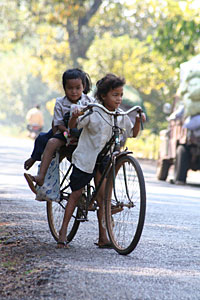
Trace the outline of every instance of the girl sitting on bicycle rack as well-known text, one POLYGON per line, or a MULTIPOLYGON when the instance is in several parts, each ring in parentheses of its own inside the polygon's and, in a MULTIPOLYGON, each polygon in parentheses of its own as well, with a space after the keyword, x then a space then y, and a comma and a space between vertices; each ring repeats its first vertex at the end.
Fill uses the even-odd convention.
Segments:
MULTIPOLYGON (((72 155, 72 159, 73 169, 70 178, 70 185, 72 192, 70 195, 66 208, 61 228, 59 232, 58 248, 68 247, 68 241, 66 241, 67 229, 69 222, 80 197, 83 189, 90 181, 94 176, 95 184, 97 185, 101 177, 102 171, 107 163, 106 159, 97 167, 96 162, 99 154, 112 135, 113 116, 107 114, 98 107, 93 108, 93 112, 81 117, 82 113, 77 106, 73 110, 72 115, 69 121, 69 127, 74 128, 83 129, 76 148, 72 155)), ((95 97, 106 108, 111 111, 117 111, 122 101, 123 91, 125 80, 112 74, 108 74, 97 82, 95 97)), ((97 201, 99 208, 97 212, 99 227, 99 239, 97 245, 101 248, 108 248, 112 246, 107 236, 104 218, 104 203, 103 199, 106 180, 105 179, 97 196, 97 201)), ((118 125, 126 131, 127 137, 135 137, 138 135, 140 128, 140 119, 136 116, 134 125, 131 121, 129 117, 127 115, 118 117, 118 125)), ((146 119, 144 114, 142 115, 143 121, 146 119)))
MULTIPOLYGON (((70 102, 70 104, 79 102, 80 103, 84 100, 88 98, 87 94, 90 92, 91 88, 91 81, 89 75, 79 69, 72 69, 65 72, 64 71, 63 78, 63 87, 66 96, 70 102), (80 75, 84 86, 83 94, 78 98, 81 98, 76 100, 78 101, 72 102, 70 99, 70 95, 68 95, 68 88, 66 91, 66 81, 71 78, 74 79, 80 78, 80 75)), ((52 127, 49 131, 44 133, 44 132, 40 133, 38 137, 36 139, 34 144, 34 148, 31 155, 24 163, 24 169, 29 170, 33 165, 36 161, 41 161, 41 157, 44 151, 46 145, 49 139, 53 137, 53 135, 57 132, 58 128, 54 125, 54 121, 52 121, 52 127)), ((55 122, 56 124, 58 122, 57 117, 59 113, 56 113, 56 110, 60 111, 59 105, 58 105, 61 100, 61 98, 57 98, 56 101, 55 112, 54 116, 55 122)))
MULTIPOLYGON (((67 129, 66 125, 63 120, 65 115, 70 112, 71 105, 74 104, 86 105, 89 103, 94 102, 94 98, 87 95, 91 88, 91 83, 89 75, 83 71, 79 69, 69 69, 63 73, 62 79, 63 87, 65 92, 65 96, 60 98, 56 98, 56 103, 54 109, 54 113, 53 124, 57 129, 56 134, 50 133, 46 139, 42 144, 40 140, 40 142, 42 149, 35 149, 35 152, 39 152, 36 159, 41 158, 42 151, 44 150, 41 162, 40 170, 38 176, 33 176, 29 174, 25 173, 24 174, 25 177, 31 190, 36 194, 37 192, 34 182, 41 187, 43 185, 46 173, 50 163, 56 150, 65 145, 67 141, 69 141, 65 134, 67 134, 67 129)), ((44 137, 41 138, 44 139, 44 137)), ((76 141, 77 144, 77 138, 76 141)))

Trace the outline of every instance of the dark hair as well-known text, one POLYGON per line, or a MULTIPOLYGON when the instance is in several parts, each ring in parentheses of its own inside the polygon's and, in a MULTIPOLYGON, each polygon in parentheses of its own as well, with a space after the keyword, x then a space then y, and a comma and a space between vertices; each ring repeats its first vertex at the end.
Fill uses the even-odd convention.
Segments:
POLYGON ((91 80, 89 74, 88 74, 81 70, 77 68, 73 69, 69 69, 64 72, 62 78, 62 82, 64 91, 65 91, 65 87, 67 80, 72 79, 78 79, 80 78, 82 82, 84 89, 83 93, 86 94, 91 90, 92 85, 91 80))
POLYGON ((97 81, 96 85, 95 98, 99 100, 100 102, 104 102, 103 101, 102 95, 106 95, 110 90, 123 86, 124 86, 125 82, 125 79, 117 76, 113 74, 107 74, 106 76, 101 79, 102 80, 97 81))

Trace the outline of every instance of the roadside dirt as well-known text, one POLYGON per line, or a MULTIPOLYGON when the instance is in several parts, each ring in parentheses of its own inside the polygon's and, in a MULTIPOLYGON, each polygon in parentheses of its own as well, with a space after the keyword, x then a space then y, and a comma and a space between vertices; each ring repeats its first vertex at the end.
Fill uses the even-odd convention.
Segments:
MULTIPOLYGON (((62 285, 62 278, 60 283, 55 286, 53 285, 54 279, 61 275, 65 266, 66 254, 68 259, 73 255, 73 251, 65 249, 61 250, 56 248, 56 244, 49 231, 46 215, 45 203, 41 203, 34 200, 33 194, 27 188, 19 189, 19 184, 15 194, 5 187, 5 189, 0 189, 0 255, 0 276, 3 280, 0 281, 0 299, 8 299, 17 300, 34 298, 32 299, 65 299, 64 291, 61 291, 62 285)), ((96 216, 93 216, 92 234, 87 233, 89 239, 95 252, 94 242, 96 241, 91 236, 98 237, 97 228, 96 216)), ((145 163, 150 166, 148 168, 154 172, 154 163, 145 159, 145 163)), ((81 238, 82 232, 82 227, 79 231, 81 238)), ((22 178, 23 184, 26 184, 24 178, 22 178)), ((79 243, 79 235, 76 243, 79 243)), ((87 238, 85 242, 87 245, 87 238)))
POLYGON ((26 295, 34 297, 35 300, 38 296, 38 288, 46 286, 54 272, 53 266, 48 263, 47 257, 50 255, 53 260, 55 249, 51 249, 47 243, 41 241, 34 236, 25 228, 21 228, 15 224, 11 222, 4 222, 0 223, 0 253, 1 257, 0 264, 0 275, 1 279, 0 284, 0 299, 27 299, 26 295))

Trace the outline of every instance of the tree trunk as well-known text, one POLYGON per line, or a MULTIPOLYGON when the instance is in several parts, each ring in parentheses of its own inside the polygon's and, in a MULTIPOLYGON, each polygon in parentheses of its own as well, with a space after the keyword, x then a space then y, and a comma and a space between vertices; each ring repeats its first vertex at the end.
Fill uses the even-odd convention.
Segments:
POLYGON ((93 4, 89 9, 85 11, 84 16, 78 17, 76 21, 76 24, 78 20, 78 25, 75 25, 74 18, 68 18, 67 20, 66 29, 68 33, 69 37, 69 39, 70 55, 73 63, 73 67, 80 67, 80 64, 78 62, 78 58, 86 58, 86 53, 92 42, 94 40, 95 34, 92 28, 89 27, 88 24, 90 20, 97 11, 102 3, 102 0, 95 0, 93 4))

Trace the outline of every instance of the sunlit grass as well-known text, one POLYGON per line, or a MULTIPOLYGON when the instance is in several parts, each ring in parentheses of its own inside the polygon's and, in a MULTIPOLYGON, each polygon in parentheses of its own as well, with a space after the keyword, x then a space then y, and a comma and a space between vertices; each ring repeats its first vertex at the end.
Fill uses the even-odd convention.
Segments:
POLYGON ((127 139, 126 145, 128 148, 128 149, 132 151, 134 156, 138 158, 156 159, 158 158, 158 154, 160 142, 159 137, 158 135, 152 134, 150 130, 143 130, 138 136, 137 138, 131 138, 127 139))
MULTIPOLYGON (((127 139, 126 145, 130 151, 132 151, 135 157, 140 158, 153 159, 157 159, 158 157, 159 144, 160 144, 159 136, 152 134, 150 130, 145 129, 139 134, 137 138, 133 138, 127 139)), ((7 136, 21 138, 28 138, 28 134, 27 130, 22 130, 15 126, 10 127, 8 126, 0 126, 0 134, 3 136, 7 136)))
POLYGON ((25 138, 28 136, 28 132, 26 130, 22 130, 19 128, 15 126, 7 126, 1 125, 0 128, 0 134, 3 136, 25 138))

